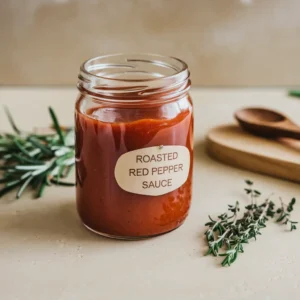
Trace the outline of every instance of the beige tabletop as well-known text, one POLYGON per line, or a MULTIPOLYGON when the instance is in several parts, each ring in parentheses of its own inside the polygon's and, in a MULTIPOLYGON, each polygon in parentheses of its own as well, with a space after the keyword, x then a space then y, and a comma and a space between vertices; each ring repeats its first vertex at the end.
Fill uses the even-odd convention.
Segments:
MULTIPOLYGON (((300 111, 300 100, 288 98, 285 91, 280 89, 194 89, 190 92, 194 100, 195 112, 195 150, 194 195, 190 214, 183 226, 173 232, 153 239, 131 242, 112 240, 100 237, 88 231, 81 225, 75 209, 75 194, 73 188, 49 188, 41 200, 32 200, 30 193, 20 200, 13 200, 14 195, 10 194, 0 201, 0 300, 19 300, 68 300, 121 299, 136 300, 151 299, 194 300, 204 299, 219 300, 250 300, 296 299, 300 292, 300 230, 291 233, 271 222, 257 241, 245 246, 245 253, 240 255, 236 263, 229 268, 220 268, 220 258, 205 257, 206 246, 203 237, 208 214, 214 216, 225 211, 227 205, 238 200, 244 205, 248 202, 243 193, 243 181, 246 177, 255 181, 262 192, 268 193, 274 191, 285 198, 298 197, 298 201, 293 218, 300 221, 300 191, 298 185, 280 180, 236 169, 214 161, 207 156, 204 149, 204 140, 207 130, 220 124, 233 122, 232 114, 238 107, 252 105, 261 105, 281 110, 297 122, 300 111)), ((55 109, 62 124, 73 124, 73 108, 77 92, 75 88, 11 88, 1 87, 0 92, 0 105, 8 105, 21 129, 30 129, 34 126, 45 126, 51 123, 46 108, 50 105, 55 109)), ((8 130, 9 126, 3 112, 0 110, 0 131, 8 130)))

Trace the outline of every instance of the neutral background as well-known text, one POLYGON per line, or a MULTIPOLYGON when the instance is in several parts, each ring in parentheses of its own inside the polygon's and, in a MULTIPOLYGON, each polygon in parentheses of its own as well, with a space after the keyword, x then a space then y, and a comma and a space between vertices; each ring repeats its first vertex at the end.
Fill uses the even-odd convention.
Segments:
POLYGON ((294 86, 300 83, 300 0, 294 0, 125 0, 25 0, 0 0, 0 84, 19 85, 75 85, 80 63, 89 57, 116 52, 150 52, 176 56, 186 61, 190 67, 194 85, 209 86, 294 86))

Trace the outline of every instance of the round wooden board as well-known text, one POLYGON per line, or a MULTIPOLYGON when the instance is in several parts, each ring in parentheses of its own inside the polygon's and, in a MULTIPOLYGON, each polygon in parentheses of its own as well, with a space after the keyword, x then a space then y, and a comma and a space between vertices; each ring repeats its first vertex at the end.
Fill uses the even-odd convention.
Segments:
POLYGON ((207 151, 212 157, 224 163, 244 169, 296 182, 300 182, 300 141, 289 139, 284 139, 272 140, 266 139, 252 135, 244 131, 237 125, 225 125, 211 129, 207 135, 207 151))

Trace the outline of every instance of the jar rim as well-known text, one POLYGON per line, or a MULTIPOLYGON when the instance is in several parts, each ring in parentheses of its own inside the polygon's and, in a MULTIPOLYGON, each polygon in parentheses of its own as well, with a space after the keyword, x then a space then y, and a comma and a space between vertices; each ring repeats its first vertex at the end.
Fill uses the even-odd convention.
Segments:
MULTIPOLYGON (((158 54, 146 53, 132 53, 128 54, 124 53, 114 53, 116 54, 103 55, 90 58, 83 62, 80 67, 80 71, 88 74, 95 77, 100 78, 107 80, 123 81, 127 81, 131 82, 136 81, 140 82, 147 81, 153 81, 158 79, 174 77, 183 72, 188 71, 188 67, 186 63, 182 60, 178 58, 171 56, 166 56, 158 54), (124 58, 126 63, 131 62, 129 63, 136 62, 145 62, 150 63, 161 66, 167 67, 176 71, 173 75, 165 75, 161 77, 144 78, 120 78, 120 79, 102 75, 96 74, 90 71, 95 69, 95 65, 92 65, 92 63, 98 60, 113 59, 116 58, 124 58), (166 62, 167 60, 172 61, 173 65, 166 62), (158 60, 153 60, 154 57, 158 60)), ((114 64, 113 60, 111 63, 107 63, 103 62, 104 67, 108 68, 110 64, 114 64)), ((119 65, 120 68, 124 66, 119 65)))
POLYGON ((99 56, 87 60, 81 65, 78 77, 79 80, 77 86, 81 93, 90 95, 103 101, 116 102, 137 102, 149 100, 156 101, 164 101, 173 100, 187 93, 190 87, 189 72, 187 64, 183 61, 177 58, 170 56, 165 56, 156 54, 142 53, 124 54, 123 53, 99 56))

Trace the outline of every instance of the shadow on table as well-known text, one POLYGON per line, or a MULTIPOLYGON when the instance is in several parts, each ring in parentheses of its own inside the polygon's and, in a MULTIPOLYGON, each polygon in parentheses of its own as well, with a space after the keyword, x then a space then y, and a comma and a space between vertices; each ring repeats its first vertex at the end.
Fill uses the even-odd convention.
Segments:
MULTIPOLYGON (((43 242, 58 242, 60 241, 68 243, 99 243, 102 245, 111 245, 117 242, 120 244, 129 242, 123 241, 118 241, 102 237, 95 234, 86 229, 82 224, 77 213, 74 199, 64 199, 61 202, 48 196, 44 199, 36 200, 28 205, 18 205, 22 203, 13 203, 17 200, 8 200, 1 203, 0 209, 4 208, 0 215, 0 236, 10 240, 16 239, 32 241, 34 243, 43 242)), ((208 162, 207 159, 213 161, 218 165, 214 160, 210 159, 205 150, 205 142, 202 140, 195 143, 195 160, 201 163, 201 168, 205 168, 205 166, 208 162)), ((142 239, 140 242, 146 241, 142 239)), ((200 233, 202 237, 203 232, 200 233)), ((138 243, 139 241, 134 242, 138 243)))
POLYGON ((200 163, 201 164, 201 168, 204 169, 208 167, 210 168, 214 167, 215 168, 219 168, 221 164, 223 168, 233 169, 232 168, 231 166, 217 160, 211 156, 209 154, 207 151, 206 146, 207 148, 206 141, 204 140, 198 140, 200 141, 195 141, 194 150, 194 163, 196 164, 200 163))
POLYGON ((209 162, 209 163, 213 162, 218 165, 220 162, 212 158, 208 153, 206 149, 206 141, 204 140, 198 140, 200 141, 195 141, 194 150, 194 158, 195 162, 209 162))
POLYGON ((195 160, 201 160, 205 157, 209 157, 208 156, 206 152, 206 150, 205 146, 206 148, 205 141, 203 140, 199 140, 201 141, 195 141, 194 150, 194 156, 195 160))
MULTIPOLYGON (((36 204, 38 208, 31 205, 28 209, 18 210, 17 205, 14 211, 9 210, 6 214, 2 212, 0 220, 0 235, 9 235, 9 239, 16 238, 23 240, 31 240, 34 242, 45 240, 45 241, 62 242, 90 242, 110 244, 116 241, 99 236, 87 230, 82 224, 77 214, 75 202, 71 201, 62 204, 54 203, 50 205, 36 204)), ((5 204, 9 206, 13 204, 5 204)))

